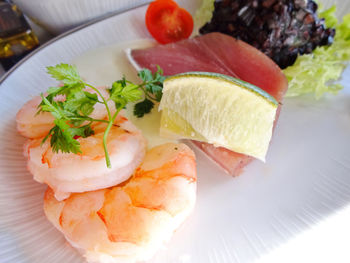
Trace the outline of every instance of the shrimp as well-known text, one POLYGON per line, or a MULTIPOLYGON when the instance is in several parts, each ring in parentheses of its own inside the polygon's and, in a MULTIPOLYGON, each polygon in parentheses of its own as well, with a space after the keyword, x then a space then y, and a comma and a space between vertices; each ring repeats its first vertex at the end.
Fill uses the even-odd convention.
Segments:
POLYGON ((26 142, 24 149, 24 154, 28 159, 27 164, 28 170, 32 173, 35 180, 39 182, 48 184, 53 190, 57 199, 61 200, 68 197, 72 192, 82 192, 95 190, 113 186, 126 180, 130 177, 143 160, 146 150, 146 142, 141 132, 127 119, 120 113, 117 118, 108 135, 107 146, 109 152, 112 168, 107 168, 105 161, 105 156, 103 146, 103 135, 107 125, 106 123, 99 123, 94 126, 94 130, 95 134, 86 138, 76 138, 80 144, 81 152, 80 154, 58 152, 58 153, 53 152, 48 139, 42 146, 41 143, 42 139, 31 139, 26 142))
MULTIPOLYGON (((54 118, 51 113, 47 112, 42 112, 37 115, 38 107, 42 100, 40 96, 36 96, 23 105, 21 109, 18 112, 16 116, 17 129, 20 134, 24 137, 32 139, 41 138, 47 135, 52 127, 54 126, 54 118)), ((104 104, 97 103, 94 107, 94 111, 90 115, 91 118, 100 119, 106 119, 107 113, 104 104)), ((107 91, 105 87, 98 88, 103 97, 108 97, 107 91)), ((115 111, 112 114, 116 111, 113 106, 114 101, 109 101, 108 104, 109 107, 115 111)), ((64 96, 58 96, 56 100, 64 100, 64 96)), ((86 91, 96 93, 93 89, 87 88, 86 91)))
POLYGON ((38 138, 46 136, 50 130, 54 125, 54 118, 52 114, 48 112, 43 112, 37 115, 38 110, 38 106, 41 101, 41 96, 37 96, 25 103, 22 107, 18 112, 16 116, 17 129, 19 133, 23 136, 27 138, 38 138))
POLYGON ((44 197, 44 210, 47 217, 56 228, 63 233, 68 241, 83 253, 88 262, 136 262, 150 259, 163 244, 164 242, 169 241, 173 233, 187 217, 194 207, 196 196, 196 164, 194 154, 190 148, 183 144, 168 143, 163 145, 157 146, 148 151, 142 164, 128 181, 112 188, 77 194, 73 194, 67 199, 63 201, 58 201, 54 198, 53 191, 48 187, 44 197))

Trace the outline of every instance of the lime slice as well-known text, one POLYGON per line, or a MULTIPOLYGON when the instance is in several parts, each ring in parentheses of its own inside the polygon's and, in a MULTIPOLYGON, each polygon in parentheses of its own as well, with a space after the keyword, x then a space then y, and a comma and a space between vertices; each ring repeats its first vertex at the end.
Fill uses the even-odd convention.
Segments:
POLYGON ((245 82, 222 74, 203 72, 190 72, 169 77, 164 81, 163 94, 159 109, 162 111, 160 132, 162 136, 175 139, 184 138, 197 140, 206 142, 257 158, 264 161, 272 135, 272 131, 278 103, 274 98, 264 91, 255 86, 245 82))

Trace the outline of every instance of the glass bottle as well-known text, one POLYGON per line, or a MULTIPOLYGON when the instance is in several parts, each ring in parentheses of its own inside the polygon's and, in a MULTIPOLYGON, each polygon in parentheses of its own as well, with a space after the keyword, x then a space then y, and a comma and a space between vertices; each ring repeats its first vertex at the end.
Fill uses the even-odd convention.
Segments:
POLYGON ((8 0, 0 0, 0 62, 6 71, 8 70, 22 58, 37 47, 39 46, 38 40, 22 13, 13 3, 8 0))

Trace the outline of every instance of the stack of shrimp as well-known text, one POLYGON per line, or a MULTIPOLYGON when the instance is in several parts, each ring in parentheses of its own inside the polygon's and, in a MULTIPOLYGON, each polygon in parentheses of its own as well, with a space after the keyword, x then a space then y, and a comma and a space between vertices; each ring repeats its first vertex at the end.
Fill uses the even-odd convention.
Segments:
MULTIPOLYGON (((196 197, 196 165, 194 153, 186 145, 170 143, 154 147, 146 152, 146 141, 141 132, 120 112, 108 136, 107 144, 112 166, 112 170, 106 167, 102 141, 106 123, 98 123, 93 127, 95 134, 86 138, 77 138, 81 146, 81 154, 53 152, 49 142, 41 143, 52 127, 54 119, 50 113, 44 112, 36 115, 37 107, 41 101, 41 97, 35 97, 24 105, 17 115, 17 130, 28 139, 24 148, 28 169, 36 181, 48 184, 44 199, 44 211, 50 222, 65 235, 66 239, 84 255, 88 262, 136 262, 150 259, 164 242, 168 241, 173 233, 192 211, 196 197)), ((96 105, 91 117, 101 119, 106 118, 106 113, 102 105, 96 105)), ((105 89, 101 88, 100 92, 105 93, 105 89)))

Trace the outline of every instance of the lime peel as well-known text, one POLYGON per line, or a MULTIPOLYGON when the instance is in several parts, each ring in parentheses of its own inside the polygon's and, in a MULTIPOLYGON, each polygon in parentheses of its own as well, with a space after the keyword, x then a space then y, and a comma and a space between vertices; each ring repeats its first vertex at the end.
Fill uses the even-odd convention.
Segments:
POLYGON ((243 81, 224 75, 216 73, 200 72, 189 72, 169 77, 164 81, 163 94, 159 109, 163 110, 161 120, 161 135, 170 138, 185 138, 208 142, 217 146, 221 146, 236 152, 249 155, 264 161, 272 134, 272 130, 278 104, 274 98, 264 91, 255 86, 243 81))

